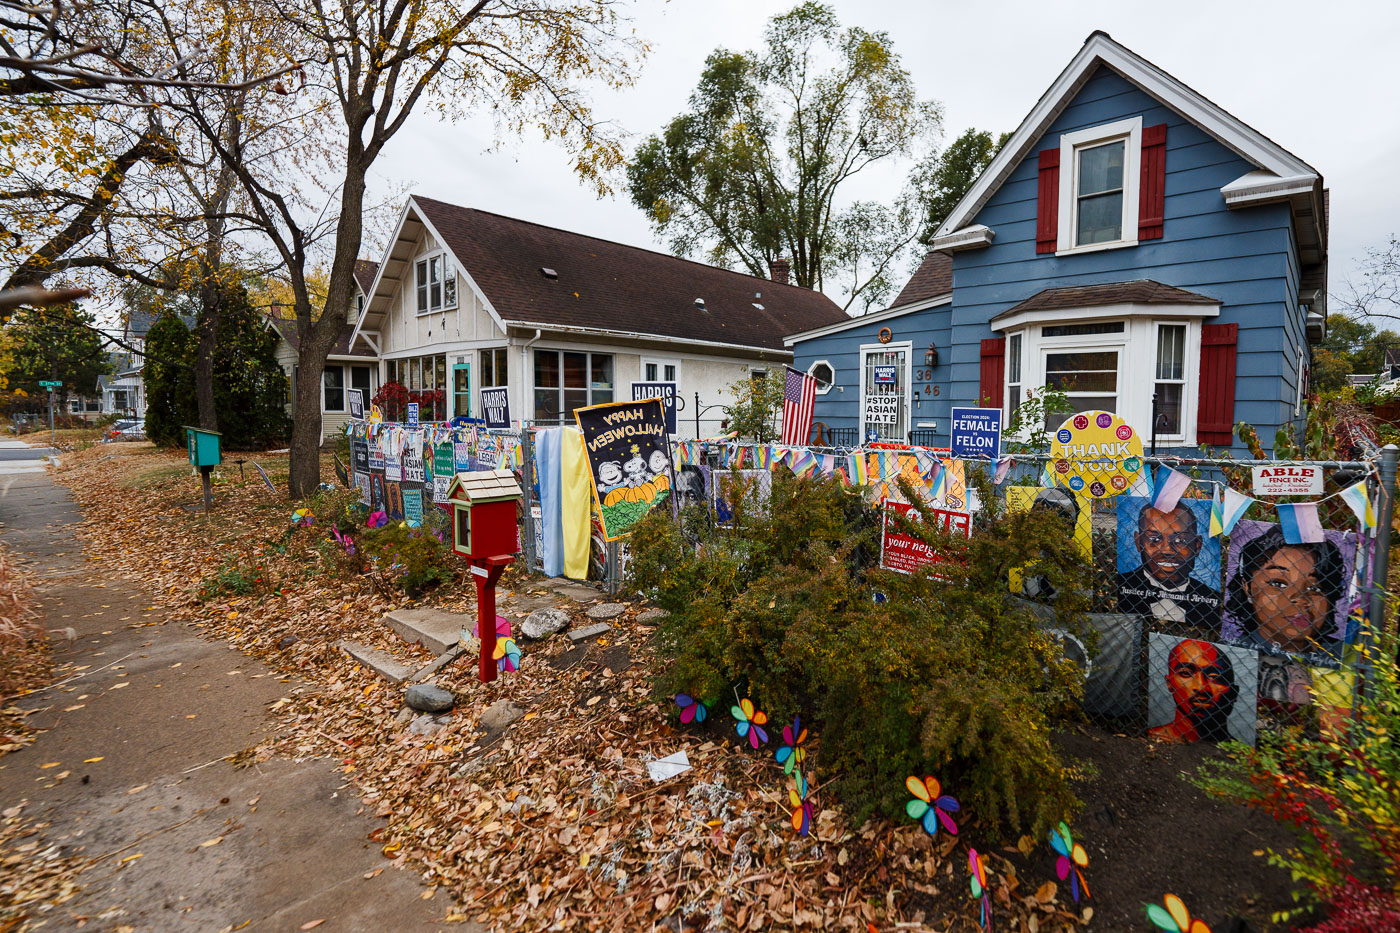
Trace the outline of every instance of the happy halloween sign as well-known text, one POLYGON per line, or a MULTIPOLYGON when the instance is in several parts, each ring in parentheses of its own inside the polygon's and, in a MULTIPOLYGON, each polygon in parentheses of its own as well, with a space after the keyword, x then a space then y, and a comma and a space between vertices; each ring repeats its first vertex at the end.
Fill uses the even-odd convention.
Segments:
POLYGON ((637 401, 608 403, 581 408, 576 411, 576 419, 583 438, 595 499, 601 516, 605 539, 611 541, 626 536, 648 511, 659 503, 669 501, 673 485, 672 466, 668 450, 664 402, 660 398, 637 401))

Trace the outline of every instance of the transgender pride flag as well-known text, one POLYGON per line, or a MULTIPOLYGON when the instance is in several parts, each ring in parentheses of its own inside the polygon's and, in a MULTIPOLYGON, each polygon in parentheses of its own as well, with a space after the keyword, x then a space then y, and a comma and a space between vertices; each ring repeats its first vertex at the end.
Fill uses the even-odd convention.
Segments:
POLYGON ((1191 477, 1164 465, 1158 468, 1156 479, 1156 490, 1151 507, 1166 514, 1176 509, 1180 498, 1192 482, 1191 477))
POLYGON ((1324 533, 1320 521, 1316 502, 1284 504, 1276 504, 1280 526, 1286 543, 1292 544, 1319 543, 1324 540, 1324 533))

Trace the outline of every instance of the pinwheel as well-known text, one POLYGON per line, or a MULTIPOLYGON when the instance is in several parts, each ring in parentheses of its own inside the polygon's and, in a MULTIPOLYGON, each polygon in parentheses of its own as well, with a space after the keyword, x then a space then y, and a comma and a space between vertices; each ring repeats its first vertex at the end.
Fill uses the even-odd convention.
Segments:
POLYGON ((332 529, 333 535, 337 541, 344 548, 347 555, 353 556, 355 552, 354 544, 352 538, 348 535, 342 534, 336 525, 332 525, 332 529))
POLYGON ((388 524, 388 518, 386 512, 382 510, 372 512, 368 517, 367 522, 367 527, 371 529, 379 528, 388 524))
POLYGON ((783 766, 785 774, 791 774, 795 768, 801 765, 806 756, 806 749, 802 747, 807 735, 807 730, 800 728, 800 716, 795 716, 792 724, 783 728, 782 734, 784 745, 778 749, 775 756, 777 762, 783 766))
POLYGON ((681 710, 680 720, 684 723, 697 722, 703 722, 709 712, 704 702, 682 693, 675 696, 675 703, 681 710))
POLYGON ((314 524, 314 517, 311 511, 305 508, 298 508, 292 515, 291 520, 292 524, 310 527, 314 524))
POLYGON ((906 787, 916 798, 906 803, 906 812, 912 819, 921 820, 924 828, 931 835, 936 835, 939 822, 951 835, 956 835, 958 831, 957 825, 948 814, 959 810, 959 803, 952 796, 941 795, 941 787, 937 779, 932 777, 919 778, 912 776, 906 779, 906 787))
POLYGON ((1183 902, 1178 896, 1169 893, 1164 896, 1165 908, 1152 904, 1146 906, 1147 916, 1158 928, 1169 933, 1211 933, 1209 926, 1201 919, 1192 919, 1183 902))
POLYGON ((985 871, 980 857, 976 850, 969 848, 970 889, 973 898, 980 898, 981 902, 980 924, 984 929, 988 929, 989 919, 989 901, 986 883, 985 871))
POLYGON ((809 797, 809 788, 806 780, 801 771, 795 774, 795 788, 789 788, 789 798, 790 804, 793 808, 791 822, 793 829, 802 836, 808 836, 813 813, 809 797))
POLYGON ((1088 865, 1088 856, 1083 846, 1073 841, 1069 827, 1063 821, 1050 831, 1050 845, 1059 857, 1057 861, 1057 875, 1062 881, 1069 878, 1074 902, 1079 903, 1079 891, 1082 886, 1086 899, 1091 896, 1086 882, 1082 874, 1082 869, 1088 865))
POLYGON ((747 737, 752 748, 756 749, 762 744, 766 744, 768 738, 767 734, 761 727, 767 720, 766 713, 755 709, 754 705, 750 699, 745 698, 737 705, 731 707, 731 713, 737 721, 736 728, 738 733, 741 737, 747 737))
POLYGON ((497 639, 494 657, 497 661, 499 671, 514 672, 518 670, 521 658, 521 652, 514 639, 510 637, 502 637, 497 639))

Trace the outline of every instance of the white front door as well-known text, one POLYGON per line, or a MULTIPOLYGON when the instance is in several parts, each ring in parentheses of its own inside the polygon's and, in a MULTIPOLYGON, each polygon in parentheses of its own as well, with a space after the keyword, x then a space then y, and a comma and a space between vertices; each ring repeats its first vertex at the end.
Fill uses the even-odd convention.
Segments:
POLYGON ((910 364, 912 344, 905 343, 866 346, 862 347, 861 441, 907 442, 909 434, 910 402, 910 364))

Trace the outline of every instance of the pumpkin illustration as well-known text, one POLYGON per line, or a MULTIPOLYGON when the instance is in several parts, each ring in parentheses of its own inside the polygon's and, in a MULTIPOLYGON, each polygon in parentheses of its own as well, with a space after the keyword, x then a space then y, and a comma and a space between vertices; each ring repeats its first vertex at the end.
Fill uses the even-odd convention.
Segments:
POLYGON ((612 490, 605 495, 603 502, 603 506, 611 506, 619 502, 650 502, 658 495, 669 487, 669 482, 664 479, 662 483, 651 481, 635 487, 620 487, 612 490))

